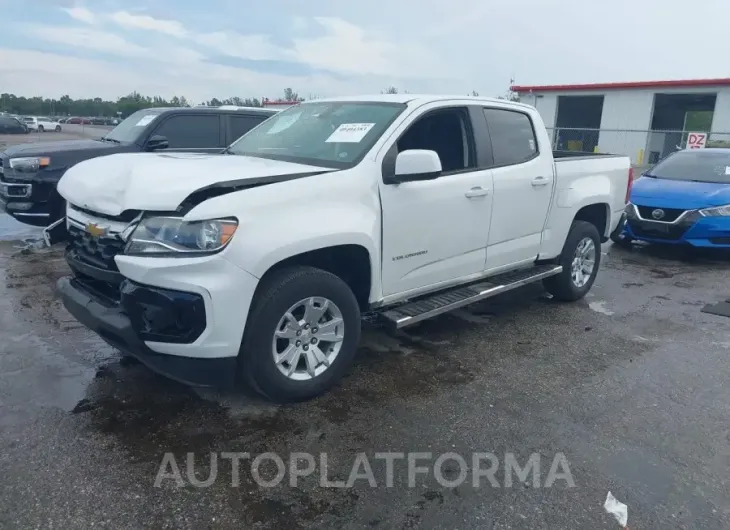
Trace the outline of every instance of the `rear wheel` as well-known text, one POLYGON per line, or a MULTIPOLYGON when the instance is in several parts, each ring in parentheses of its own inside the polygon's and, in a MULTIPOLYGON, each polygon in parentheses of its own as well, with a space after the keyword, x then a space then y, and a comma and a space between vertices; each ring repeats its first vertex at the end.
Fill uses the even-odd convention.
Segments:
POLYGON ((61 132, 62 129, 60 125, 57 125, 55 128, 55 132, 61 132))
POLYGON ((243 380, 257 391, 273 401, 290 402, 309 399, 325 393, 347 372, 353 361, 360 335, 360 310, 354 294, 342 279, 326 271, 310 267, 295 267, 276 272, 266 280, 257 294, 246 327, 246 331, 239 356, 239 368, 243 380))
POLYGON ((597 229, 593 224, 583 221, 574 221, 571 228, 558 261, 563 268, 562 272, 558 275, 545 279, 543 283, 547 291, 560 301, 573 301, 583 298, 588 292, 594 283, 600 264, 601 250, 600 236, 597 229))
POLYGON ((39 125, 38 128, 38 132, 40 133, 44 132, 44 127, 41 125, 39 125))

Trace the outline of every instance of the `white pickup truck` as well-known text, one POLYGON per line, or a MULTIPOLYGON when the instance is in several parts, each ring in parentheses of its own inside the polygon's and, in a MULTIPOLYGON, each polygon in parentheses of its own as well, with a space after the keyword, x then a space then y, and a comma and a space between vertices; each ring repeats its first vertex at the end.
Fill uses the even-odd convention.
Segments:
POLYGON ((568 301, 580 299, 591 288, 599 267, 601 246, 621 220, 633 176, 627 156, 553 154, 546 129, 534 107, 495 99, 412 95, 408 94, 325 99, 295 105, 266 120, 220 154, 164 153, 116 154, 84 161, 69 169, 59 183, 59 193, 67 200, 68 260, 73 276, 60 279, 58 287, 67 310, 106 341, 169 377, 191 384, 225 386, 244 382, 274 401, 304 400, 325 392, 349 369, 356 351, 364 312, 374 312, 396 329, 532 282, 542 281, 553 297, 568 301))

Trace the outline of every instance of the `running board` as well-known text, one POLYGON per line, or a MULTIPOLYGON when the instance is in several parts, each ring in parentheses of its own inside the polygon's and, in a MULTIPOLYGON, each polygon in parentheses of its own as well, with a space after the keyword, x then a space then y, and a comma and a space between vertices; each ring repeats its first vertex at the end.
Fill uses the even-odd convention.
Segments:
POLYGON ((396 330, 438 315, 494 296, 543 279, 562 273, 562 266, 550 265, 539 265, 528 269, 500 274, 480 282, 435 293, 382 312, 379 316, 391 327, 396 330))

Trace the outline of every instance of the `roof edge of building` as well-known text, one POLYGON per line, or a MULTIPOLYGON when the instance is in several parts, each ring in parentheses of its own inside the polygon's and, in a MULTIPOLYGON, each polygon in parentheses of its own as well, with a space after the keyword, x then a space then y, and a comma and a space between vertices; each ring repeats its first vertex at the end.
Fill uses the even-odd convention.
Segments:
POLYGON ((664 88, 683 88, 717 86, 730 86, 730 78, 713 78, 709 79, 674 80, 654 81, 624 82, 602 83, 576 84, 552 85, 515 85, 510 87, 513 92, 523 93, 530 92, 551 92, 574 91, 600 90, 664 88))

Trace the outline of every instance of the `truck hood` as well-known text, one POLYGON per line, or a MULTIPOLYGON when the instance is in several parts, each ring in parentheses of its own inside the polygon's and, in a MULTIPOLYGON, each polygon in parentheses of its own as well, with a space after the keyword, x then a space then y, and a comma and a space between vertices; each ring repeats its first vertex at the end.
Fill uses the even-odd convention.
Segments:
POLYGON ((116 216, 127 210, 163 211, 174 212, 189 195, 203 188, 224 185, 228 183, 245 186, 247 182, 252 185, 258 180, 275 181, 277 176, 284 180, 333 170, 328 168, 244 156, 216 154, 162 153, 126 153, 102 157, 85 161, 69 169, 59 181, 58 190, 61 196, 74 205, 104 214, 116 216))
POLYGON ((635 181, 631 193, 630 201, 636 204, 663 208, 694 209, 730 204, 730 184, 697 182, 686 180, 675 180, 645 177, 641 177, 635 181))

